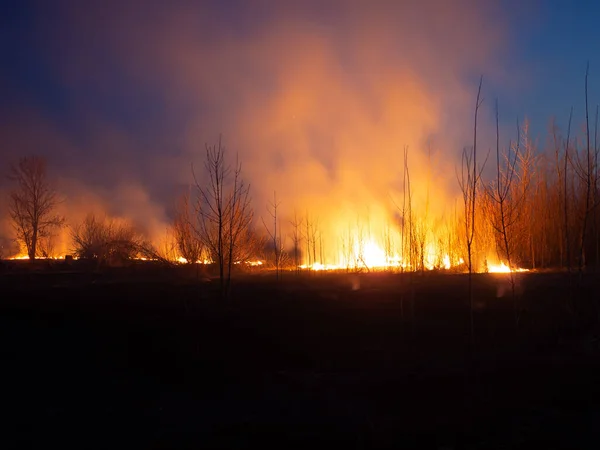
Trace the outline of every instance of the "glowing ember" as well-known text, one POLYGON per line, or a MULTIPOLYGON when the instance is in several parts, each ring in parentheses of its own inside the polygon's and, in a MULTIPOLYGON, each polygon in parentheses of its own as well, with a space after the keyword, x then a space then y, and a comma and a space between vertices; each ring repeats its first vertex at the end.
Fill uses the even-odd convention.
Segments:
MULTIPOLYGON (((263 265, 264 264, 263 261, 259 260, 252 260, 248 261, 244 261, 243 263, 249 266, 254 267, 258 267, 263 265)), ((235 261, 234 264, 238 265, 242 263, 241 261, 235 261)), ((202 263, 207 264, 211 262, 206 260, 202 263)))
MULTIPOLYGON (((183 264, 187 264, 189 261, 185 258, 180 256, 175 259, 175 262, 183 264)), ((203 260, 198 260, 193 263, 200 264, 211 264, 212 262, 211 260, 205 259, 203 260)))

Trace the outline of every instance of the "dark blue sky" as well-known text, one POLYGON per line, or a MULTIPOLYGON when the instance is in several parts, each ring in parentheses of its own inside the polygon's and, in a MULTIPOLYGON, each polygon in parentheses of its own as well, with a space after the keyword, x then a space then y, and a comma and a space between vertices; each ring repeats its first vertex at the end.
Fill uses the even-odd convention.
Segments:
POLYGON ((576 1, 548 0, 539 2, 539 12, 532 10, 529 17, 520 17, 514 29, 515 41, 512 50, 513 67, 517 70, 522 69, 526 75, 528 83, 520 89, 518 98, 513 100, 521 115, 526 114, 536 123, 542 123, 554 114, 561 123, 566 122, 570 107, 574 107, 575 114, 581 119, 584 112, 584 80, 586 64, 590 63, 589 86, 589 94, 590 105, 595 107, 600 99, 600 31, 597 22, 600 4, 593 1, 576 1))
POLYGON ((3 2, 0 14, 0 125, 3 166, 21 154, 44 153, 61 176, 77 180, 91 190, 104 190, 107 197, 119 197, 115 187, 127 182, 143 187, 151 203, 167 204, 179 187, 189 181, 189 165, 207 141, 214 141, 221 131, 248 163, 249 176, 256 179, 258 197, 283 181, 261 171, 303 167, 320 190, 335 189, 342 175, 334 170, 341 161, 363 161, 350 142, 370 142, 372 135, 390 135, 378 143, 378 152, 385 146, 419 145, 429 136, 436 136, 449 162, 469 142, 471 113, 478 76, 484 74, 485 121, 489 122, 494 98, 499 100, 504 139, 508 139, 517 119, 530 118, 534 135, 544 142, 547 125, 553 115, 565 129, 570 106, 574 107, 577 132, 583 120, 585 67, 590 64, 590 105, 593 111, 600 100, 600 6, 597 2, 551 0, 490 2, 433 0, 398 2, 337 1, 273 2, 216 1, 212 2, 174 1, 86 2, 66 0, 3 2))

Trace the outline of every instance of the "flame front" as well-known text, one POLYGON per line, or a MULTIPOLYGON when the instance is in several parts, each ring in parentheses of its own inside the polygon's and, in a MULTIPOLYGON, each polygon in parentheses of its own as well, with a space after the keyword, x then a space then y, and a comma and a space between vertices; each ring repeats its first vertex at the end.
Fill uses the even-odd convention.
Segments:
POLYGON ((375 227, 372 220, 363 225, 360 221, 355 227, 338 226, 333 228, 338 230, 346 228, 350 230, 343 233, 336 233, 326 238, 312 241, 305 243, 304 261, 300 268, 319 271, 332 270, 376 270, 380 269, 413 270, 431 270, 440 269, 449 270, 464 264, 463 258, 459 256, 456 248, 441 245, 442 240, 432 232, 420 235, 420 240, 415 239, 412 233, 384 222, 379 223, 379 227, 375 227), (384 230, 379 233, 369 232, 363 232, 367 228, 384 230))
POLYGON ((496 273, 527 272, 530 270, 516 267, 511 268, 508 266, 502 261, 498 264, 489 264, 488 267, 488 272, 491 273, 496 273))

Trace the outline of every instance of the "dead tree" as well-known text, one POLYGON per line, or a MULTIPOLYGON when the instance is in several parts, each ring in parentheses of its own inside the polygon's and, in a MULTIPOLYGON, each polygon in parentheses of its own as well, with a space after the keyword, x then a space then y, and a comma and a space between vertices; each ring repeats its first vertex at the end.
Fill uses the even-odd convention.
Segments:
POLYGON ((407 167, 408 151, 408 147, 406 145, 403 150, 403 201, 401 213, 402 220, 401 227, 401 255, 402 261, 401 268, 401 272, 404 272, 404 268, 407 267, 406 256, 406 199, 407 197, 406 193, 407 189, 406 181, 407 167))
POLYGON ((312 247, 313 261, 318 261, 322 266, 325 262, 322 260, 322 256, 323 255, 319 254, 319 259, 317 259, 317 244, 319 233, 320 235, 319 221, 318 217, 312 222, 311 235, 311 239, 310 237, 312 247))
POLYGON ((193 221, 191 213, 190 196, 189 192, 185 192, 180 199, 177 206, 176 213, 172 226, 175 245, 179 257, 183 258, 187 263, 191 264, 198 263, 202 258, 204 251, 202 242, 195 231, 195 225, 193 221))
POLYGON ((570 155, 569 157, 570 134, 573 112, 573 107, 571 107, 569 118, 566 143, 565 144, 565 148, 563 174, 564 187, 563 196, 564 225, 565 235, 565 243, 567 267, 569 274, 571 271, 571 246, 569 228, 569 212, 568 189, 568 179, 569 181, 568 172, 569 163, 570 155))
POLYGON ((585 129, 586 147, 583 162, 577 151, 575 154, 575 163, 574 165, 575 171, 584 186, 585 194, 584 206, 581 219, 581 227, 579 231, 579 244, 577 261, 579 274, 581 275, 585 266, 585 247, 590 214, 592 214, 597 205, 593 203, 594 199, 592 190, 596 182, 594 179, 594 162, 595 156, 591 153, 590 142, 589 117, 588 96, 588 86, 589 64, 588 62, 585 77, 585 108, 586 122, 585 129))
POLYGON ((536 267, 536 249, 534 245, 534 239, 536 232, 536 225, 541 221, 535 217, 536 212, 534 208, 535 196, 539 192, 535 189, 538 188, 533 182, 537 160, 534 147, 530 139, 529 126, 529 121, 525 119, 522 126, 517 125, 517 138, 520 139, 516 143, 515 161, 513 165, 514 174, 515 181, 514 198, 518 200, 518 206, 514 206, 519 217, 514 218, 518 223, 517 227, 520 241, 520 246, 522 259, 526 259, 534 270, 536 267))
POLYGON ((597 104, 595 116, 594 137, 594 152, 593 175, 594 173, 593 182, 593 203, 594 207, 593 214, 593 231, 595 250, 595 264, 596 272, 600 267, 600 237, 598 223, 598 206, 600 206, 600 201, 598 189, 599 173, 598 160, 599 150, 597 142, 598 128, 598 117, 599 109, 597 104))
POLYGON ((275 191, 274 190, 273 201, 267 204, 267 210, 273 221, 273 227, 271 230, 265 222, 263 217, 260 218, 273 246, 274 257, 274 261, 276 272, 276 279, 278 282, 280 274, 281 256, 283 252, 282 243, 278 221, 277 211, 280 204, 277 200, 275 191))
POLYGON ((356 222, 356 228, 357 232, 356 241, 356 258, 355 256, 356 262, 355 271, 362 271, 363 267, 367 272, 370 272, 370 269, 366 260, 365 259, 365 235, 362 224, 361 219, 357 213, 356 222))
POLYGON ((517 199, 514 194, 513 183, 517 175, 516 165, 519 159, 520 127, 517 122, 517 140, 511 156, 511 143, 504 157, 504 164, 501 163, 501 154, 499 140, 499 118, 498 105, 496 101, 496 154, 497 176, 495 185, 487 189, 488 195, 495 205, 490 214, 491 223, 501 247, 509 269, 509 276, 515 316, 515 326, 518 326, 520 314, 518 307, 515 286, 515 278, 513 270, 513 243, 515 238, 514 227, 518 220, 521 209, 521 200, 525 198, 525 191, 517 192, 517 199))
POLYGON ((210 254, 211 259, 218 267, 220 293, 223 299, 227 295, 231 281, 231 274, 234 263, 242 262, 248 258, 247 250, 251 241, 251 225, 253 217, 250 198, 250 187, 242 178, 242 167, 238 160, 233 168, 225 162, 225 149, 220 138, 217 146, 206 146, 206 158, 204 164, 205 179, 203 183, 197 178, 192 165, 192 171, 198 196, 196 208, 198 227, 197 231, 199 239, 210 254))
POLYGON ((61 201, 55 188, 47 177, 46 162, 44 158, 35 156, 21 158, 16 165, 12 165, 10 169, 9 178, 18 185, 9 193, 9 214, 19 243, 24 246, 30 259, 34 260, 38 254, 39 241, 44 238, 49 239, 57 229, 63 226, 65 219, 56 213, 56 208, 61 201))
POLYGON ((294 214, 294 218, 291 222, 292 230, 293 252, 294 265, 296 273, 299 273, 300 269, 300 250, 302 235, 301 237, 301 232, 302 220, 297 218, 297 213, 295 210, 294 214))
POLYGON ((307 267, 311 270, 315 268, 315 264, 319 263, 324 265, 323 261, 317 261, 317 239, 319 234, 318 219, 313 219, 311 220, 307 210, 306 215, 304 223, 304 232, 303 237, 306 241, 307 263, 307 267))
POLYGON ((402 221, 401 226, 402 267, 409 267, 411 271, 414 270, 416 258, 415 239, 415 234, 412 204, 412 193, 408 160, 408 145, 403 148, 403 202, 401 212, 402 221), (408 252, 408 258, 405 256, 408 252), (408 232, 408 239, 406 235, 408 232))
POLYGON ((475 231, 476 202, 478 185, 485 162, 480 169, 477 165, 477 125, 479 109, 483 101, 481 98, 481 92, 483 77, 481 77, 478 88, 475 106, 474 116, 473 139, 473 145, 472 152, 468 152, 467 149, 463 149, 461 164, 461 171, 458 177, 459 185, 463 195, 464 213, 464 225, 465 239, 467 251, 468 277, 468 293, 470 309, 470 327, 471 341, 473 344, 474 334, 473 311, 474 302, 472 285, 473 263, 473 247, 475 231))
POLYGON ((310 269, 312 269, 313 265, 316 261, 312 259, 311 246, 311 232, 312 224, 309 218, 308 212, 307 210, 304 223, 304 227, 305 227, 303 236, 305 240, 306 244, 306 266, 310 269))
POLYGON ((244 262, 250 257, 250 253, 255 250, 256 240, 252 232, 251 227, 253 219, 253 211, 251 207, 250 189, 250 185, 245 183, 242 177, 242 167, 236 155, 236 164, 233 173, 233 184, 227 201, 228 221, 228 257, 227 261, 228 267, 226 285, 227 292, 229 289, 231 281, 232 266, 234 262, 239 263, 244 262))

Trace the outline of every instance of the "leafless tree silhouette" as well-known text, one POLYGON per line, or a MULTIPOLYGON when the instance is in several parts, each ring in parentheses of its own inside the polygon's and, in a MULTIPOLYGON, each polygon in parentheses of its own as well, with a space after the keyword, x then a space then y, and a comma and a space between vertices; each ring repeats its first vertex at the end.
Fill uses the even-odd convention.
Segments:
POLYGON ((230 286, 233 263, 243 263, 251 256, 249 252, 254 250, 255 241, 251 228, 253 217, 253 211, 251 207, 250 186, 243 181, 242 174, 242 166, 238 159, 233 168, 225 162, 225 151, 220 137, 217 146, 206 146, 206 158, 204 164, 204 174, 206 178, 204 182, 197 178, 192 165, 192 170, 198 195, 196 210, 198 221, 198 236, 210 254, 211 260, 217 264, 219 272, 220 293, 223 298, 227 295, 230 286))
POLYGON ((272 230, 266 223, 262 217, 261 219, 264 227, 269 237, 273 247, 274 261, 276 272, 276 279, 279 280, 282 257, 284 250, 282 243, 280 227, 278 221, 278 208, 280 204, 277 200, 276 192, 273 193, 273 201, 267 204, 267 210, 273 222, 272 230))
POLYGON ((202 259, 204 251, 202 240, 198 238, 194 225, 191 213, 190 197, 189 192, 185 192, 180 199, 177 206, 175 216, 172 227, 176 250, 180 257, 184 258, 186 262, 191 264, 196 263, 202 259))
POLYGON ((26 248, 28 255, 31 260, 35 259, 39 252, 39 242, 43 239, 49 239, 57 229, 63 226, 65 219, 56 213, 56 207, 61 201, 53 184, 48 178, 46 159, 36 156, 22 157, 16 164, 11 166, 9 177, 17 186, 9 194, 9 214, 19 242, 26 248))
POLYGON ((133 225, 128 222, 105 217, 100 218, 93 214, 88 214, 84 220, 71 229, 72 251, 78 258, 95 260, 100 264, 110 264, 140 257, 158 259, 157 253, 153 247, 133 225))
POLYGON ((470 307, 470 318, 471 340, 474 338, 473 309, 472 275, 474 270, 473 251, 473 246, 475 235, 476 203, 478 186, 485 163, 479 168, 477 164, 477 128, 479 110, 483 101, 481 98, 481 91, 483 80, 481 76, 477 93, 474 115, 473 140, 473 144, 472 153, 465 149, 462 154, 461 171, 458 177, 459 185, 463 195, 464 213, 464 227, 467 252, 468 274, 468 292, 470 307))

